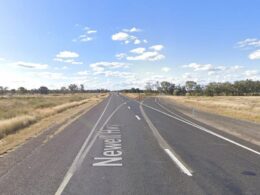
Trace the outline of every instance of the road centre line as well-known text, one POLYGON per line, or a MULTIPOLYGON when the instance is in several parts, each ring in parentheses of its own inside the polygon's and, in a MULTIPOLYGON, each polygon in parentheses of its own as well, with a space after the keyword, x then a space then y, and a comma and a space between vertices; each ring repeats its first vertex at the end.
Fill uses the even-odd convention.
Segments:
POLYGON ((168 149, 164 149, 164 150, 170 157, 179 167, 183 172, 189 176, 192 176, 192 173, 180 162, 182 161, 178 161, 180 160, 171 152, 172 151, 168 149))
POLYGON ((189 176, 192 176, 192 172, 190 168, 188 170, 187 166, 188 167, 183 161, 179 160, 180 158, 181 160, 180 156, 179 159, 176 157, 178 156, 171 147, 164 139, 160 134, 156 127, 153 124, 146 114, 141 104, 139 106, 142 114, 149 127, 152 131, 160 146, 168 155, 182 172, 189 176))
POLYGON ((141 120, 141 118, 137 115, 134 116, 139 120, 141 120))
POLYGON ((55 195, 61 195, 61 194, 65 188, 72 176, 76 170, 78 166, 78 163, 82 154, 90 139, 100 121, 108 107, 108 105, 109 105, 113 95, 111 95, 109 100, 104 109, 102 113, 93 127, 90 133, 84 142, 76 157, 71 165, 59 187, 56 192, 55 195))
POLYGON ((129 111, 131 108, 129 105, 128 107, 129 111))

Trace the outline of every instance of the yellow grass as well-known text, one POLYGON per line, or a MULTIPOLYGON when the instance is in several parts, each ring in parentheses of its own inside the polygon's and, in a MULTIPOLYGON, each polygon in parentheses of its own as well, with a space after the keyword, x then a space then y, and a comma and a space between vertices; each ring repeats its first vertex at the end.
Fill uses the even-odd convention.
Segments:
POLYGON ((214 113, 227 116, 234 118, 251 121, 254 122, 260 122, 260 97, 258 96, 217 96, 213 97, 195 96, 167 96, 167 99, 168 98, 175 101, 176 102, 190 107, 194 107, 196 109, 214 113))
MULTIPOLYGON (((96 96, 94 95, 96 94, 88 95, 83 94, 82 96, 78 95, 72 98, 72 95, 63 97, 47 96, 23 97, 10 98, 10 102, 8 102, 8 99, 4 99, 4 102, 7 102, 7 105, 4 106, 8 108, 8 104, 9 103, 9 109, 14 110, 13 112, 19 110, 19 106, 12 108, 10 105, 14 104, 20 101, 21 104, 20 98, 24 98, 22 100, 21 108, 25 112, 17 113, 13 113, 14 117, 9 118, 0 120, 0 139, 6 136, 32 124, 46 117, 48 117, 64 111, 69 109, 75 107, 85 104, 92 98, 96 96), (43 108, 39 108, 39 104, 44 105, 43 108), (29 106, 25 107, 23 106, 24 104, 29 106), (33 98, 34 103, 30 100, 33 98), (32 105, 29 105, 28 102, 32 103, 32 105), (88 98, 83 100, 82 98, 88 98), (50 105, 56 105, 51 107, 50 105)), ((0 107, 4 104, 0 102, 0 107)))
POLYGON ((45 144, 46 143, 55 136, 59 133, 69 124, 74 121, 79 117, 105 98, 106 96, 102 95, 104 96, 93 96, 89 98, 87 103, 80 105, 82 106, 77 106, 58 113, 49 117, 42 118, 42 119, 31 125, 20 130, 15 133, 9 135, 0 140, 0 155, 9 151, 19 145, 20 145, 32 137, 38 136, 40 134, 50 127, 52 125, 63 125, 59 128, 55 130, 52 134, 47 134, 47 136, 43 143, 45 144))

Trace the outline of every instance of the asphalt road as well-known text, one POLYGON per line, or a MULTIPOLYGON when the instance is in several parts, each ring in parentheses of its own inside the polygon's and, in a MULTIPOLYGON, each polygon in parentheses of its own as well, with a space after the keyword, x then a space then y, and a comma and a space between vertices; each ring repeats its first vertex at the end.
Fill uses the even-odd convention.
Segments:
POLYGON ((117 94, 111 94, 108 98, 68 126, 60 133, 46 141, 46 138, 55 130, 51 129, 31 140, 16 150, 0 158, 0 194, 34 194, 38 195, 45 194, 80 194, 87 195, 104 194, 108 195, 127 194, 236 194, 260 194, 260 148, 256 146, 231 136, 179 114, 177 116, 174 111, 159 105, 153 97, 140 103, 117 94))

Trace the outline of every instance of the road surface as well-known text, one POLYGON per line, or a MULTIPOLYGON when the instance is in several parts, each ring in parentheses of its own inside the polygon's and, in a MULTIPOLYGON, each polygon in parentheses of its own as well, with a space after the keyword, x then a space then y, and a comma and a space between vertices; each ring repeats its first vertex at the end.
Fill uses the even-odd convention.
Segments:
POLYGON ((184 116, 176 115, 172 109, 159 105, 155 98, 150 98, 141 103, 113 93, 107 98, 73 123, 69 125, 61 132, 55 136, 51 136, 54 130, 50 129, 39 136, 30 140, 25 144, 14 151, 0 158, 0 194, 34 194, 38 195, 54 194, 75 195, 80 194, 101 195, 134 194, 245 194, 260 194, 260 148, 219 131, 211 127, 203 125, 184 116))

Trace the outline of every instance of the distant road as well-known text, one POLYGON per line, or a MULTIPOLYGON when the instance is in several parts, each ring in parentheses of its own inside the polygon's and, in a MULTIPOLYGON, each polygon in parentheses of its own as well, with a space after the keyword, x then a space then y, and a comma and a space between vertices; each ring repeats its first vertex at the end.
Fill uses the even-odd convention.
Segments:
POLYGON ((0 194, 35 194, 39 195, 54 194, 92 195, 109 194, 113 195, 122 194, 200 194, 260 194, 260 148, 256 146, 197 122, 188 120, 185 116, 179 116, 167 108, 161 107, 154 98, 150 98, 140 103, 117 94, 113 93, 107 98, 58 134, 50 138, 50 134, 55 130, 49 129, 41 135, 30 140, 25 144, 14 151, 0 158, 0 194))

